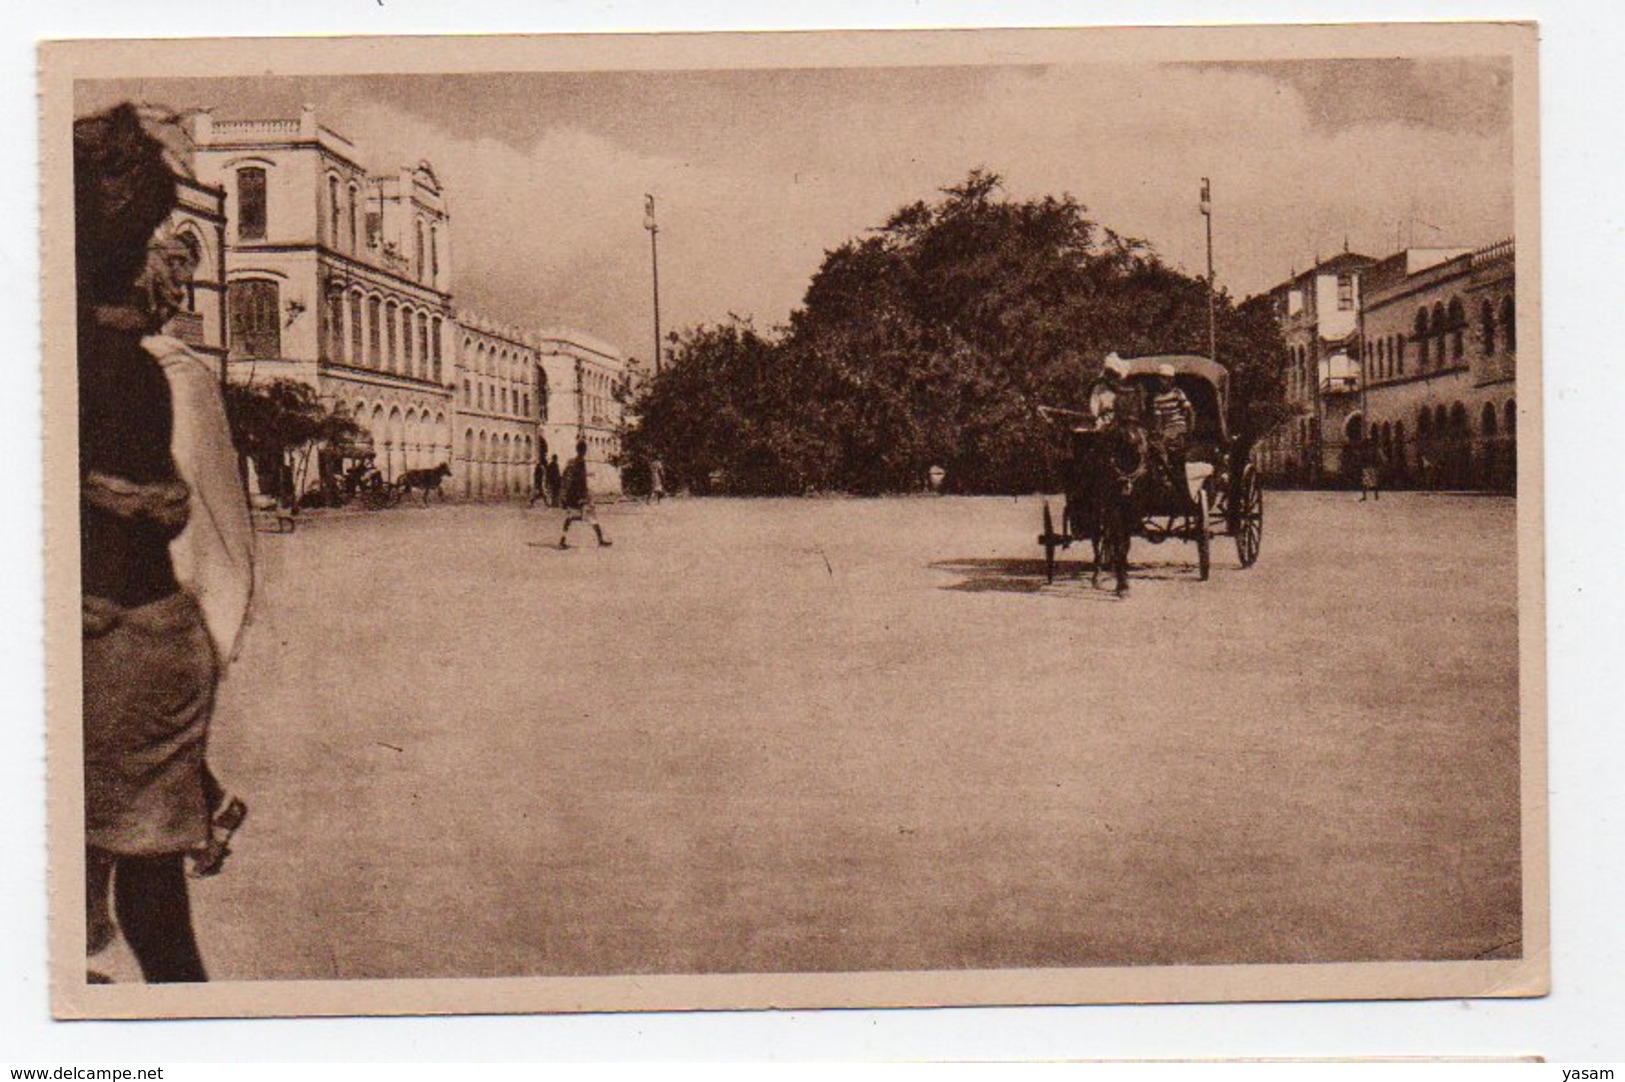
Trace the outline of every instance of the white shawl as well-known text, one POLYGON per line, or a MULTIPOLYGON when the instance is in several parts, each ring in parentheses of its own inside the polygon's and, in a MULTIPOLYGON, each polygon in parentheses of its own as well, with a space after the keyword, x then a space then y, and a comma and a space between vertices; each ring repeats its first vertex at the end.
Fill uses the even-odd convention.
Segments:
POLYGON ((190 488, 190 516, 185 530, 172 541, 170 549, 177 579, 196 596, 223 666, 235 658, 253 588, 253 526, 215 368, 179 340, 163 335, 143 338, 142 347, 161 364, 167 378, 173 404, 172 452, 181 478, 190 488))

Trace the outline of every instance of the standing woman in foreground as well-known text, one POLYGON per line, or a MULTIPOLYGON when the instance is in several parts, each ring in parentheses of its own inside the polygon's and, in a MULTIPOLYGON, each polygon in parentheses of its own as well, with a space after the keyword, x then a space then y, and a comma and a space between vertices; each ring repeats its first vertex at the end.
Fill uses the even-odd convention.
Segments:
POLYGON ((178 582, 169 546, 186 526, 195 501, 171 454, 176 421, 168 379, 142 339, 157 332, 174 312, 176 266, 152 239, 176 205, 175 163, 129 104, 75 122, 74 126, 86 841, 89 954, 104 948, 115 933, 105 908, 110 884, 118 924, 149 983, 207 980, 191 921, 185 866, 187 853, 207 848, 212 788, 203 759, 220 663, 199 601, 178 582))

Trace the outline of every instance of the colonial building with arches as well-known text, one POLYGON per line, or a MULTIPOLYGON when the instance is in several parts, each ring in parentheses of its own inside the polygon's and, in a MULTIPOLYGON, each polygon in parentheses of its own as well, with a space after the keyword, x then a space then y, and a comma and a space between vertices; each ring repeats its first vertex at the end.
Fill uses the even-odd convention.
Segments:
POLYGON ((1517 345, 1515 244, 1509 239, 1477 249, 1462 249, 1444 260, 1416 260, 1409 251, 1387 258, 1368 271, 1362 349, 1365 388, 1361 411, 1349 420, 1350 435, 1372 438, 1382 450, 1391 476, 1399 482, 1435 487, 1514 489, 1516 482, 1516 367, 1517 345))
POLYGON ((390 480, 407 470, 453 461, 452 402, 450 222, 441 185, 427 161, 380 176, 363 169, 357 148, 346 137, 319 123, 308 106, 294 119, 225 121, 201 113, 193 123, 198 178, 225 191, 225 311, 230 379, 248 382, 284 377, 309 383, 332 407, 349 412, 371 436, 378 469, 390 480))
POLYGON ((468 498, 502 498, 524 495, 531 490, 534 467, 545 449, 538 427, 547 409, 547 384, 541 367, 537 341, 533 335, 463 311, 457 315, 454 402, 455 453, 452 490, 468 498))
POLYGON ((558 454, 562 464, 572 457, 577 440, 586 442, 590 484, 595 492, 620 493, 620 436, 624 421, 624 390, 633 373, 627 359, 617 348, 582 331, 552 327, 539 332, 537 342, 540 366, 541 431, 552 453, 558 454))

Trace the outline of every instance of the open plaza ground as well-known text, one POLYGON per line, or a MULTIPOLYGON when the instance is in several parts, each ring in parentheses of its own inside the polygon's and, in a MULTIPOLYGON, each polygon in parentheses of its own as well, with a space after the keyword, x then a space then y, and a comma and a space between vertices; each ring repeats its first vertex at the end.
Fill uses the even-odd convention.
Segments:
POLYGON ((1362 505, 1352 493, 1269 492, 1261 561, 1242 571, 1228 538, 1217 541, 1212 580, 1197 581, 1194 545, 1136 543, 1128 600, 1068 574, 1044 583, 1039 499, 685 500, 603 507, 609 549, 576 526, 569 552, 554 549, 563 512, 512 506, 413 506, 309 520, 293 535, 260 534, 260 591, 244 652, 224 683, 211 757, 252 809, 224 874, 193 891, 200 939, 215 979, 430 977, 1464 959, 1520 954, 1515 500, 1399 492, 1362 505))

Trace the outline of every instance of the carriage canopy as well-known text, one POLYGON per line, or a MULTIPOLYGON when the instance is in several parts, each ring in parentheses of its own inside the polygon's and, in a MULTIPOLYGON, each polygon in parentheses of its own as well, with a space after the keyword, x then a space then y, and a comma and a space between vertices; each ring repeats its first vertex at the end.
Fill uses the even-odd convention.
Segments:
POLYGON ((1221 439, 1227 438, 1227 416, 1229 381, 1229 371, 1219 363, 1201 355, 1187 354, 1162 354, 1119 359, 1126 382, 1154 382, 1162 365, 1171 365, 1175 373, 1175 382, 1190 400, 1197 416, 1198 435, 1212 434, 1221 439))

